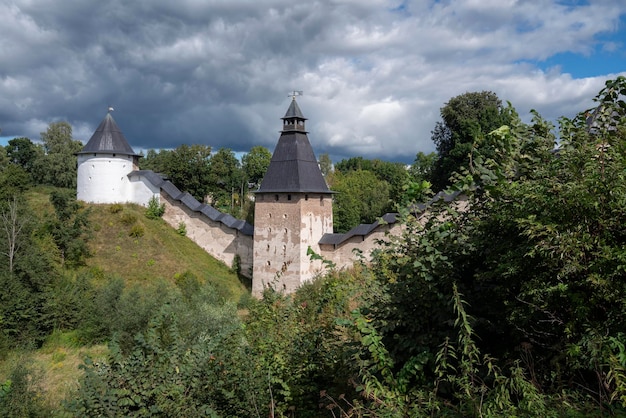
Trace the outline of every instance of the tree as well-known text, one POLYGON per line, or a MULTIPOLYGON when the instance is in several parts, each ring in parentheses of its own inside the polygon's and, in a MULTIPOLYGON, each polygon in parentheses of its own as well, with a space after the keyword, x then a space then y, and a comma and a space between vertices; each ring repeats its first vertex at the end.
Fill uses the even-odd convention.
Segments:
MULTIPOLYGON (((518 382, 562 401, 561 395, 575 391, 574 397, 593 396, 597 405, 625 404, 626 389, 624 352, 626 321, 622 312, 626 297, 626 274, 624 269, 626 233, 623 215, 626 211, 626 111, 623 100, 626 95, 626 77, 609 81, 597 98, 598 104, 591 119, 586 111, 573 120, 561 119, 560 132, 561 146, 558 153, 553 152, 556 136, 550 124, 536 115, 530 125, 523 124, 512 111, 510 123, 479 139, 471 154, 472 164, 462 169, 456 186, 467 197, 461 205, 434 203, 420 221, 408 213, 402 238, 393 239, 376 255, 371 268, 385 291, 369 308, 372 322, 390 351, 396 371, 410 366, 421 371, 416 379, 443 385, 458 403, 458 413, 478 416, 483 405, 494 400, 499 379, 527 376, 518 382), (452 367, 440 363, 442 359, 453 362, 452 367), (465 370, 467 361, 475 366, 465 370), (463 394, 476 393, 470 399, 463 394)), ((518 408, 530 393, 526 391, 513 405, 507 396, 511 408, 518 408)))
POLYGON ((68 190, 54 190, 50 196, 50 200, 55 210, 55 216, 48 219, 43 229, 52 236, 57 247, 60 253, 62 265, 74 267, 84 264, 84 260, 90 255, 90 253, 87 243, 90 237, 89 223, 89 217, 90 211, 82 208, 76 200, 74 191, 68 190))
POLYGON ((403 201, 403 189, 410 177, 404 164, 379 160, 379 159, 368 160, 361 157, 353 157, 346 160, 343 160, 336 164, 335 171, 346 173, 353 171, 363 170, 372 172, 379 180, 383 181, 388 184, 389 197, 382 212, 377 215, 380 216, 386 212, 394 210, 394 205, 403 201))
POLYGON ((21 247, 23 240, 22 234, 25 222, 27 221, 20 213, 17 197, 14 196, 12 200, 7 201, 3 208, 0 209, 0 220, 6 239, 6 249, 2 253, 7 256, 9 265, 9 272, 12 273, 14 269, 14 260, 21 247))
POLYGON ((213 205, 227 211, 234 209, 235 201, 235 192, 239 197, 239 192, 243 186, 243 173, 240 166, 240 163, 231 149, 224 148, 220 148, 217 153, 212 155, 209 164, 209 192, 213 201, 213 205))
POLYGON ((318 160, 320 168, 321 171, 323 176, 325 177, 333 171, 333 164, 329 154, 325 153, 320 155, 318 160))
POLYGON ((4 147, 0 145, 0 170, 1 170, 5 169, 8 165, 9 164, 9 160, 7 156, 6 147, 4 147))
POLYGON ((269 166, 272 155, 268 149, 262 146, 256 146, 251 148, 249 152, 242 157, 242 168, 248 183, 249 183, 259 186, 269 166))
POLYGON ((502 103, 495 93, 488 91, 470 92, 454 97, 442 107, 440 113, 443 121, 437 123, 432 133, 432 139, 436 146, 438 156, 430 180, 436 190, 441 190, 450 185, 450 176, 455 172, 468 165, 469 161, 468 157, 475 142, 493 130, 507 124, 512 120, 508 108, 503 107, 502 103))
POLYGON ((37 160, 43 156, 43 149, 41 146, 34 144, 29 138, 23 137, 17 138, 11 139, 6 147, 7 156, 10 162, 21 167, 27 172, 31 173, 35 166, 37 160))
POLYGON ((15 164, 10 164, 0 172, 0 200, 4 200, 11 199, 15 196, 20 195, 32 185, 32 177, 21 167, 15 164))
POLYGON ((417 182, 426 181, 430 181, 437 157, 437 154, 433 152, 426 154, 421 151, 417 153, 413 163, 409 169, 409 173, 412 181, 417 182))
POLYGON ((161 150, 159 153, 154 150, 149 150, 146 157, 140 163, 141 168, 151 170, 164 175, 178 188, 182 191, 187 192, 194 196, 198 201, 203 202, 209 193, 209 163, 211 152, 211 147, 206 145, 200 145, 196 144, 192 145, 183 144, 172 150, 161 150))
POLYGON ((203 202, 209 192, 209 188, 208 184, 210 175, 209 160, 211 152, 211 147, 203 145, 190 145, 183 144, 178 147, 166 155, 166 173, 171 180, 180 190, 188 192, 195 197, 198 201, 203 202))
POLYGON ((336 232, 346 232, 361 223, 371 223, 375 221, 385 213, 385 209, 389 206, 389 185, 383 180, 378 179, 373 172, 364 170, 358 170, 345 173, 335 171, 329 178, 332 190, 337 192, 333 206, 334 228, 336 232))
POLYGON ((34 166, 34 176, 36 181, 41 183, 59 187, 75 189, 76 185, 77 169, 77 159, 76 155, 83 147, 82 142, 72 139, 72 126, 67 122, 56 122, 49 125, 46 132, 41 132, 41 137, 45 154, 36 160, 34 166))

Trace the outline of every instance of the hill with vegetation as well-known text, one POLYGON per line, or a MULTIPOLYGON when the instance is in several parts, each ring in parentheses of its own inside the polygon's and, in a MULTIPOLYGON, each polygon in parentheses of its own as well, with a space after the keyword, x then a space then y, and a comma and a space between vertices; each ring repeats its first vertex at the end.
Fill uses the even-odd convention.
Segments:
MULTIPOLYGON (((44 301, 45 312, 31 313, 33 320, 49 318, 51 323, 42 325, 44 329, 37 333, 30 324, 26 327, 32 335, 21 337, 19 332, 5 329, 4 335, 12 336, 3 344, 6 350, 0 358, 0 382, 15 384, 11 374, 25 379, 33 373, 37 376, 37 389, 45 395, 39 397, 46 407, 57 408, 64 397, 79 386, 78 380, 82 373, 78 367, 86 357, 105 358, 109 351, 106 344, 114 333, 133 334, 132 326, 139 327, 148 320, 150 309, 159 293, 167 293, 183 282, 194 279, 198 286, 210 285, 218 299, 236 302, 250 294, 234 271, 208 254, 185 236, 185 230, 175 230, 157 217, 146 217, 146 208, 135 205, 81 205, 76 207, 76 212, 86 215, 80 238, 86 244, 84 257, 77 263, 63 267, 61 257, 51 257, 50 272, 40 272, 51 276, 52 280, 39 289, 44 301), (91 312, 109 321, 118 321, 118 330, 112 332, 111 324, 100 330, 89 330, 89 324, 95 321, 78 317, 89 313, 86 304, 99 301, 103 306, 91 312), (113 292, 107 300, 99 300, 105 291, 113 292), (28 365, 28 370, 15 366, 28 365)), ((55 209, 51 198, 56 193, 64 194, 65 190, 48 187, 36 187, 23 194, 31 230, 37 241, 55 255, 59 256, 59 248, 45 242, 51 236, 45 231, 55 217, 55 209)), ((24 303, 32 303, 40 299, 32 295, 25 295, 24 303)))

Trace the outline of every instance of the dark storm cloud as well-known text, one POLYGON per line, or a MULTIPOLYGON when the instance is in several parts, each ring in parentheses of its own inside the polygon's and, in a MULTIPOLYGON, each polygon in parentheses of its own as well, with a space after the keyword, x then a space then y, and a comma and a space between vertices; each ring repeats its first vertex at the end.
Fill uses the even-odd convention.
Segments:
POLYGON ((609 4, 565 8, 553 2, 477 1, 394 1, 328 0, 296 3, 284 0, 248 1, 77 1, 0 1, 0 127, 3 135, 26 135, 35 140, 51 121, 66 120, 73 124, 75 138, 87 141, 111 104, 115 107, 114 117, 135 149, 172 148, 184 143, 198 143, 244 151, 257 144, 273 148, 291 89, 306 91, 299 103, 309 121, 310 136, 316 150, 338 156, 358 155, 410 161, 418 150, 431 151, 430 133, 438 117, 439 108, 451 97, 469 91, 492 89, 503 99, 512 101, 522 114, 534 107, 551 118, 582 109, 604 83, 605 75, 579 81, 560 71, 543 72, 521 61, 545 58, 562 51, 585 52, 593 45, 596 34, 616 29, 616 23, 626 7, 609 4))

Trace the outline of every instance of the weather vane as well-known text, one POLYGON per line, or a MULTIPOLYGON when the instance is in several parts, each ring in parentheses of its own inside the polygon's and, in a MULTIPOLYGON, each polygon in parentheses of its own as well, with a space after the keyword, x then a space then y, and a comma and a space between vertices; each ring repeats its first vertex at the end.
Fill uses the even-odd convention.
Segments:
POLYGON ((291 92, 288 97, 292 97, 295 101, 295 97, 297 96, 301 96, 303 95, 303 91, 297 91, 295 90, 291 92))

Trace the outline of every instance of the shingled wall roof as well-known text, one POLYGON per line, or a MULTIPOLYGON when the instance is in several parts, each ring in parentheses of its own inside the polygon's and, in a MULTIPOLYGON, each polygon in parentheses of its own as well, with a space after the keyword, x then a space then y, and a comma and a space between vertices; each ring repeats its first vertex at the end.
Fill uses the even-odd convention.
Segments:
POLYGON ((254 228, 252 225, 245 221, 234 218, 232 215, 223 213, 211 206, 197 201, 192 195, 187 192, 181 192, 175 185, 158 174, 150 170, 137 170, 128 174, 128 177, 138 175, 146 179, 155 186, 160 188, 164 192, 172 199, 178 201, 192 211, 201 213, 206 216, 211 220, 215 222, 219 222, 230 228, 237 230, 243 234, 249 236, 253 236, 254 228))

